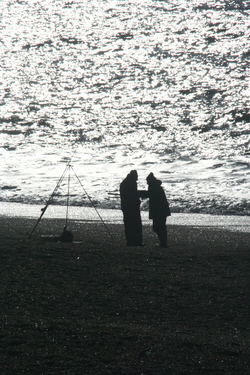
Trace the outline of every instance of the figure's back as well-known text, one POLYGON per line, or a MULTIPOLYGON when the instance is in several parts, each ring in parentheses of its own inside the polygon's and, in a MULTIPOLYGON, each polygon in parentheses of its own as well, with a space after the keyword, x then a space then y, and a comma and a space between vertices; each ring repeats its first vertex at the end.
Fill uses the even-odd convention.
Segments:
POLYGON ((153 218, 157 216, 169 216, 171 215, 168 202, 163 188, 162 188, 160 179, 155 181, 155 182, 149 185, 149 198, 150 196, 149 208, 150 218, 153 218))
POLYGON ((120 185, 120 187, 121 207, 123 211, 135 208, 134 206, 138 206, 139 204, 139 198, 137 192, 137 185, 136 181, 133 180, 127 176, 122 182, 120 185))

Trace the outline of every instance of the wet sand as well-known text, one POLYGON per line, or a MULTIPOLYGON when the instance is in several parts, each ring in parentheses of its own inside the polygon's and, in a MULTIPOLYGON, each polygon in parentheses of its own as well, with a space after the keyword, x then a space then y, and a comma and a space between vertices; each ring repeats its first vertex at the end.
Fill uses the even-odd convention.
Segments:
POLYGON ((51 242, 42 240, 41 235, 60 236, 65 222, 59 219, 43 219, 31 239, 27 241, 27 233, 31 233, 36 219, 0 217, 1 295, 1 375, 53 374, 57 375, 108 374, 158 374, 211 374, 242 375, 250 373, 250 237, 249 233, 230 232, 223 229, 168 225, 169 249, 156 248, 157 239, 150 226, 143 226, 145 247, 125 247, 123 224, 108 224, 108 228, 113 237, 114 242, 102 223, 69 222, 68 227, 74 233, 74 243, 51 242))

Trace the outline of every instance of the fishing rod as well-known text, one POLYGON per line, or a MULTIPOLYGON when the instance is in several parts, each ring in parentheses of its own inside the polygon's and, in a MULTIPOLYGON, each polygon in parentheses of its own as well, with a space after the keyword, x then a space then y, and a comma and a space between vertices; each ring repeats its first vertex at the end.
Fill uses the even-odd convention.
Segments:
POLYGON ((29 233, 28 239, 31 239, 32 235, 37 227, 43 216, 46 210, 52 201, 53 198, 60 186, 62 181, 64 178, 67 171, 68 169, 68 187, 67 202, 66 221, 64 229, 66 230, 68 221, 69 202, 70 176, 70 170, 71 168, 74 173, 76 178, 82 187, 85 194, 88 198, 92 206, 95 210, 97 214, 108 233, 112 240, 115 242, 115 241, 111 233, 105 223, 99 212, 95 206, 91 198, 87 192, 79 178, 73 168, 69 161, 54 190, 46 204, 44 208, 41 210, 42 212, 30 234, 29 233))
POLYGON ((68 182, 68 188, 67 203, 66 218, 65 227, 65 231, 67 228, 68 219, 69 203, 70 183, 70 167, 71 167, 69 164, 68 182))
POLYGON ((112 240, 115 241, 112 235, 106 225, 104 221, 99 212, 95 206, 91 198, 88 194, 82 183, 73 168, 71 164, 72 159, 75 154, 78 147, 79 147, 79 143, 77 139, 76 139, 72 146, 72 147, 76 146, 73 154, 73 149, 72 151, 72 155, 69 159, 64 171, 59 180, 55 188, 47 202, 44 208, 41 210, 42 212, 35 225, 28 237, 30 240, 34 232, 42 218, 45 212, 52 201, 53 198, 59 188, 61 183, 64 178, 67 171, 68 170, 69 170, 68 181, 68 185, 67 206, 66 217, 65 230, 67 227, 68 218, 69 204, 69 200, 70 172, 70 168, 71 168, 75 175, 75 176, 83 189, 84 192, 88 198, 92 206, 95 210, 97 214, 104 226, 112 240))

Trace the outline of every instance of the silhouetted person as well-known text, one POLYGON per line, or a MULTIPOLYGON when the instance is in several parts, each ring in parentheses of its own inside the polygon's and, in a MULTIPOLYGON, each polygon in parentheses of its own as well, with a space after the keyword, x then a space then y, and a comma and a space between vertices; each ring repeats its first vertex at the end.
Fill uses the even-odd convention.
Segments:
POLYGON ((169 205, 164 191, 161 185, 162 183, 160 180, 156 179, 152 172, 150 173, 147 178, 149 202, 149 218, 153 220, 153 231, 157 234, 160 241, 160 247, 167 247, 167 237, 166 218, 171 215, 169 205))
POLYGON ((136 170, 132 170, 122 182, 120 185, 121 209, 122 209, 125 228, 125 235, 128 246, 143 246, 142 239, 142 225, 140 211, 140 196, 143 196, 143 192, 137 190, 137 183, 138 175, 136 170))

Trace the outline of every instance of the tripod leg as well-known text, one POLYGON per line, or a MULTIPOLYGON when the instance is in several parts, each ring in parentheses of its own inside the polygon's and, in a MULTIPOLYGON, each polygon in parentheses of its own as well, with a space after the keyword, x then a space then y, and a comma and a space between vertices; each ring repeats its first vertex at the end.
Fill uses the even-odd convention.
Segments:
POLYGON ((31 239, 32 235, 37 227, 45 212, 51 202, 53 198, 53 197, 57 191, 60 186, 61 183, 63 179, 68 168, 70 168, 70 167, 68 163, 65 169, 56 186, 48 201, 45 206, 42 210, 42 213, 38 219, 33 229, 30 234, 29 233, 28 239, 31 239))
POLYGON ((85 194, 86 194, 92 206, 95 210, 100 219, 108 233, 113 241, 115 242, 115 241, 112 235, 106 225, 100 214, 95 206, 87 192, 84 187, 79 178, 76 174, 73 168, 74 167, 71 167, 76 177, 83 189, 85 194))

